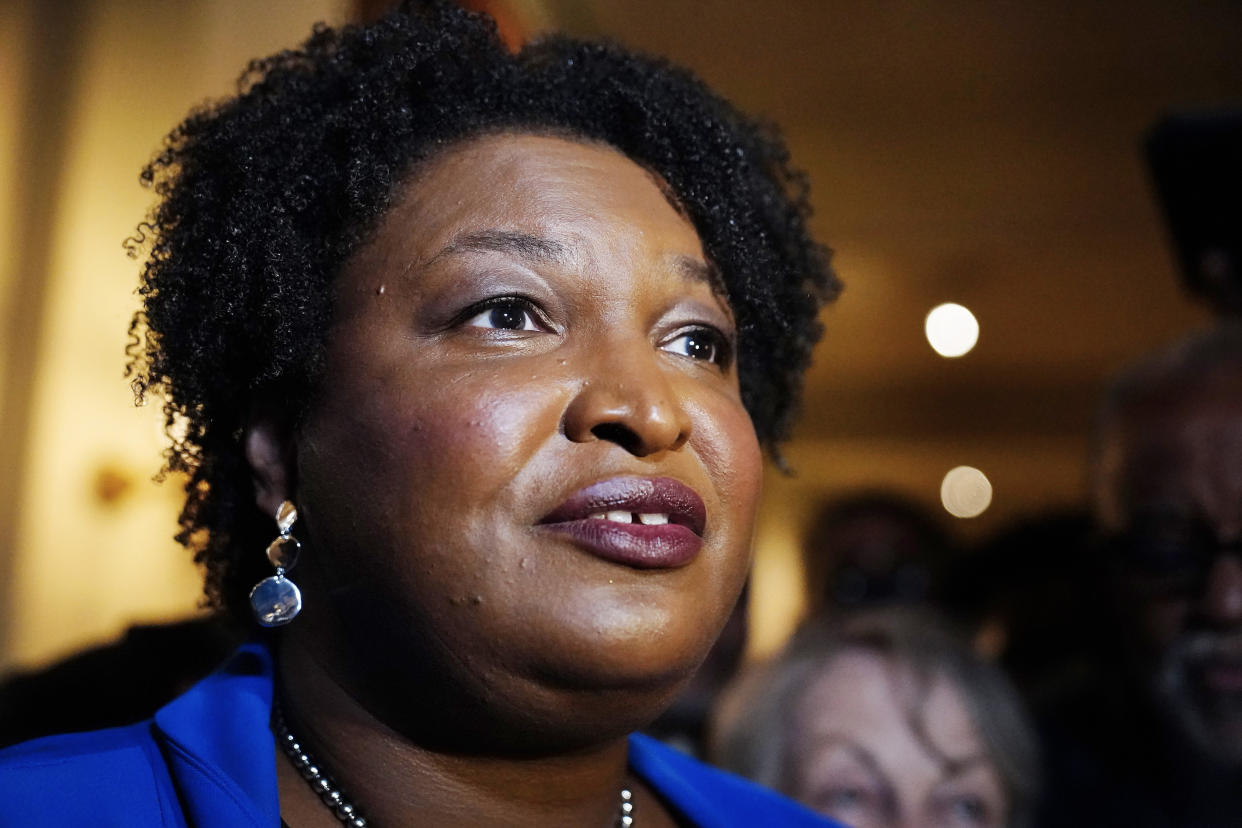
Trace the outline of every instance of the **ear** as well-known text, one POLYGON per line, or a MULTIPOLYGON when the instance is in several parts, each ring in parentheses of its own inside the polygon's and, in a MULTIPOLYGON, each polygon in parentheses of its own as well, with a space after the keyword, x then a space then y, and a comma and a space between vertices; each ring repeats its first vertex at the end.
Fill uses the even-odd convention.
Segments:
POLYGON ((271 407, 261 407, 254 411, 246 428, 244 438, 244 450, 254 481, 256 506, 266 515, 274 517, 281 502, 292 499, 295 490, 294 453, 293 440, 287 419, 271 407))

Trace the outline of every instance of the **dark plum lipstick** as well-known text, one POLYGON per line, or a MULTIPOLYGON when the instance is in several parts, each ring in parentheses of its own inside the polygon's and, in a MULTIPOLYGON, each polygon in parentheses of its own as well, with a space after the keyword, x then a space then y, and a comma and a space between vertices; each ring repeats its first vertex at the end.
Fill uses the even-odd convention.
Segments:
POLYGON ((540 521, 540 527, 566 537, 581 548, 605 560, 641 569, 676 568, 690 563, 700 551, 706 522, 706 509, 700 496, 686 485, 670 478, 616 477, 595 483, 576 492, 540 521))

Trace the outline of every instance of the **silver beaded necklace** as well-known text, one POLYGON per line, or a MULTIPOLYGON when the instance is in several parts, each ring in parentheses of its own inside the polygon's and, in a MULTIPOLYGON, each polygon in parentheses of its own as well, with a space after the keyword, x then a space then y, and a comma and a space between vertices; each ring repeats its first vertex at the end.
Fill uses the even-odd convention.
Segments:
MULTIPOLYGON (((332 781, 297 738, 291 733, 278 707, 273 711, 273 722, 278 742, 295 767, 340 823, 351 828, 367 828, 370 824, 332 781)), ((620 828, 632 828, 634 823, 633 816, 633 799, 631 790, 624 786, 620 792, 620 801, 616 825, 620 828)))

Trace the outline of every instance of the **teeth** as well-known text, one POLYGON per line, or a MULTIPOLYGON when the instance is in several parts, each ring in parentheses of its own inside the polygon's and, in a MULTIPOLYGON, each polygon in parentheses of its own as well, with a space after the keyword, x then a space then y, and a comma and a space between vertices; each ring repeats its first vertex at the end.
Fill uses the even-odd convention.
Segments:
POLYGON ((630 524, 636 522, 646 525, 663 525, 669 523, 669 516, 664 513, 634 513, 626 511, 614 510, 615 511, 599 512, 589 515, 589 519, 600 520, 606 520, 614 522, 630 524))

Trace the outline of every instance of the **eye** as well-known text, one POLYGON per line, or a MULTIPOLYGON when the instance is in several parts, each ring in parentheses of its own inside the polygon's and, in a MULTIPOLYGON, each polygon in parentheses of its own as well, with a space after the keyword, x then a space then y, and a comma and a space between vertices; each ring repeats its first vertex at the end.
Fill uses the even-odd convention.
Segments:
POLYGON ((966 823, 978 823, 982 822, 987 811, 983 803, 974 797, 957 797, 951 804, 953 816, 966 823))
POLYGON ((943 824, 957 828, 974 828, 991 824, 991 810, 981 797, 971 794, 949 795, 942 804, 944 820, 943 824))
POLYGON ((882 824, 887 821, 883 794, 860 786, 846 785, 830 786, 811 799, 810 803, 814 809, 821 813, 852 824, 882 824))
POLYGON ((509 331, 540 331, 545 329, 539 323, 537 313, 529 301, 515 297, 500 297, 475 306, 467 311, 462 323, 464 326, 509 331))
POLYGON ((829 809, 843 809, 857 808, 865 802, 865 792, 856 788, 841 788, 827 793, 822 800, 829 809))
POLYGON ((719 332, 709 328, 696 328, 685 332, 666 342, 661 348, 667 352, 685 356, 697 361, 709 362, 723 367, 729 363, 730 347, 727 338, 719 332))

